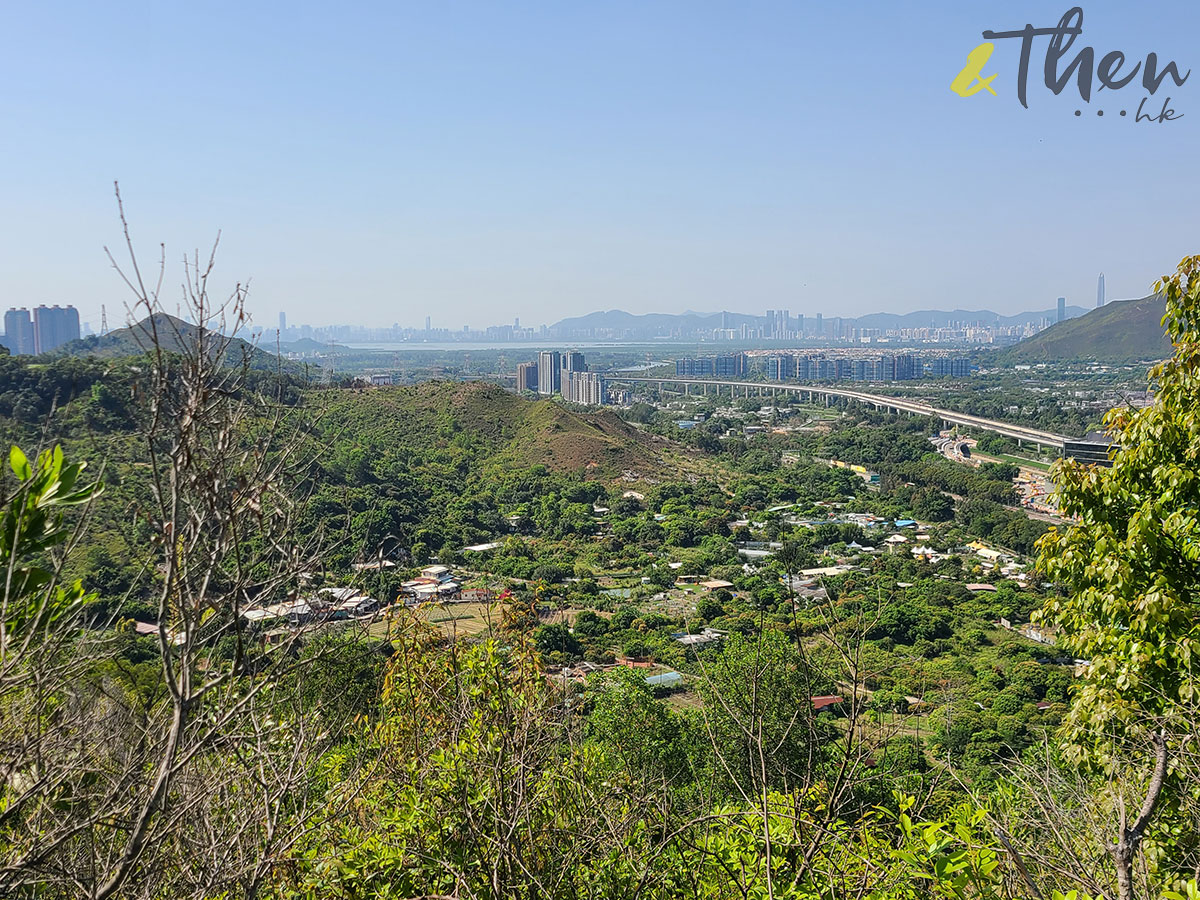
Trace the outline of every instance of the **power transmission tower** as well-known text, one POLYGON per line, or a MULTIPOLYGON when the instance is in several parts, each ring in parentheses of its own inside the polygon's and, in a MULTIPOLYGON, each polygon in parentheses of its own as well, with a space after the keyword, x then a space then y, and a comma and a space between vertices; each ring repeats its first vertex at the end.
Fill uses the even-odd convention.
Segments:
POLYGON ((102 309, 100 335, 103 336, 107 335, 108 330, 106 310, 106 306, 102 303, 102 309))

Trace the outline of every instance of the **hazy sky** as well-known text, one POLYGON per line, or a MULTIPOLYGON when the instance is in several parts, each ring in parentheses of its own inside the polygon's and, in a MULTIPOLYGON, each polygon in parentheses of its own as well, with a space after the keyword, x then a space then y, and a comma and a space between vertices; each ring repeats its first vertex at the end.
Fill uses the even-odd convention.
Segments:
POLYGON ((1135 124, 1141 81, 1082 103, 1073 84, 1056 98, 1041 83, 1046 38, 1034 42, 1027 110, 1015 98, 1019 41, 1001 41, 985 69, 999 95, 956 96, 949 86, 984 31, 1054 25, 1069 6, 1042 2, 585 2, 191 3, 9 3, 0 28, 0 163, 6 184, 0 233, 0 305, 72 302, 98 328, 100 303, 108 304, 111 325, 126 297, 101 248, 119 240, 111 182, 120 179, 136 237, 148 259, 165 240, 175 285, 182 253, 223 233, 219 272, 227 283, 252 278, 251 308, 259 323, 273 325, 281 308, 292 322, 435 325, 536 324, 598 309, 823 312, 828 315, 959 307, 1009 312, 1052 306, 1057 295, 1090 308, 1101 269, 1111 298, 1139 295, 1186 253, 1200 252, 1197 140, 1200 117, 1200 5, 1193 3, 1085 3, 1082 45, 1127 52, 1125 71, 1151 51, 1197 72, 1180 88, 1168 80, 1146 106, 1158 113, 1167 95, 1180 120, 1135 124))

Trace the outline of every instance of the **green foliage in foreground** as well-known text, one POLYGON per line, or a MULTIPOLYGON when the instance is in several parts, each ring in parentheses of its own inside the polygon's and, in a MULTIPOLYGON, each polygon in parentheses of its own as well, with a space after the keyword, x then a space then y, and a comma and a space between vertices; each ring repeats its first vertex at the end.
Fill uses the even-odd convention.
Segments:
POLYGON ((6 565, 1 642, 19 645, 40 630, 53 629, 81 606, 88 598, 80 581, 65 585, 57 584, 54 553, 71 539, 74 530, 65 520, 66 509, 88 502, 99 493, 98 486, 80 484, 80 477, 87 464, 65 462, 61 447, 43 451, 33 463, 15 444, 10 450, 9 463, 19 486, 8 499, 0 518, 0 560, 6 565))
MULTIPOLYGON (((1110 469, 1066 462, 1056 465, 1062 511, 1078 518, 1075 524, 1049 532, 1040 545, 1045 572, 1064 588, 1064 595, 1047 603, 1045 618, 1060 628, 1064 645, 1088 662, 1064 727, 1070 759, 1120 780, 1134 783, 1140 796, 1136 815, 1122 811, 1114 838, 1106 849, 1118 872, 1119 896, 1132 897, 1136 862, 1145 856, 1165 870, 1200 871, 1200 839, 1195 811, 1200 800, 1194 769, 1197 715, 1200 711, 1200 676, 1195 667, 1200 642, 1200 257, 1185 257, 1176 273, 1155 286, 1166 298, 1166 322, 1175 355, 1152 371, 1158 389, 1153 406, 1140 410, 1117 409, 1108 414, 1105 424, 1116 445, 1110 469), (1142 756, 1130 766, 1127 755, 1142 756)), ((1119 782, 1113 791, 1123 801, 1119 782)))
POLYGON ((327 765, 338 771, 353 768, 360 775, 335 779, 328 804, 339 813, 308 839, 282 871, 277 896, 372 898, 415 896, 657 898, 681 897, 999 897, 1002 884, 998 848, 986 831, 984 811, 961 808, 945 821, 913 822, 910 798, 898 797, 892 811, 871 808, 850 821, 833 812, 825 781, 788 793, 767 789, 740 802, 722 802, 703 810, 671 805, 673 737, 660 708, 625 674, 604 689, 587 738, 578 731, 578 716, 544 684, 531 648, 521 645, 505 650, 492 640, 469 648, 437 648, 415 625, 398 640, 401 647, 388 676, 379 718, 327 765), (616 732, 645 728, 647 742, 631 747, 616 732))
POLYGON ((1061 627, 1068 647, 1091 662, 1067 723, 1082 749, 1102 750, 1114 739, 1134 737, 1158 730, 1190 729, 1200 702, 1200 678, 1195 667, 1200 654, 1200 321, 1200 256, 1184 259, 1179 272, 1157 286, 1166 294, 1170 337, 1176 345, 1175 356, 1152 371, 1159 388, 1153 405, 1143 410, 1114 409, 1105 423, 1117 448, 1111 468, 1088 467, 1067 460, 1056 467, 1063 512, 1079 518, 1078 525, 1050 531, 1041 546, 1044 569, 1069 592, 1049 605, 1046 616, 1061 627))

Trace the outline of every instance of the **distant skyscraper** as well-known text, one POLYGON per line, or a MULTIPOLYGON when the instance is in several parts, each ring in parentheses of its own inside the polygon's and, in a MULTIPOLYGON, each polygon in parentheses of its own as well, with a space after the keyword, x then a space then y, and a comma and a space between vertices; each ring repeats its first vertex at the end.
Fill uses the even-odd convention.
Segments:
POLYGON ((48 352, 80 337, 80 322, 77 310, 72 306, 61 307, 57 304, 52 307, 39 306, 33 310, 33 325, 35 352, 39 354, 48 352))
POLYGON ((1066 317, 1065 298, 1060 296, 1057 301, 1057 317, 1056 322, 1061 322, 1065 321, 1066 317))
POLYGON ((513 327, 515 331, 520 329, 520 322, 519 317, 515 317, 513 327))
POLYGON ((32 355, 36 352, 35 348, 34 331, 31 316, 27 309, 10 308, 5 314, 4 320, 6 344, 13 355, 32 355))
POLYGON ((1104 306, 1106 302, 1105 275, 1101 272, 1098 279, 1097 298, 1096 304, 1097 308, 1104 306))
POLYGON ((815 332, 817 337, 822 337, 824 332, 823 329, 823 313, 817 313, 816 315, 815 332))
POLYGON ((425 321, 425 331, 430 333, 431 329, 431 317, 427 315, 425 321))
POLYGON ((533 362, 521 363, 517 365, 517 388, 518 392, 525 391, 530 391, 537 392, 539 388, 539 382, 538 378, 539 368, 538 364, 533 362))
POLYGON ((577 371, 569 371, 564 373, 563 389, 562 393, 566 399, 572 402, 590 405, 604 405, 606 397, 606 382, 602 374, 577 371))
POLYGON ((286 314, 284 311, 280 311, 279 316, 279 328, 280 332, 286 332, 287 326, 286 314))
POLYGON ((541 351, 538 356, 538 394, 548 396, 561 392, 561 379, 562 371, 561 354, 557 351, 541 351))
POLYGON ((584 356, 581 352, 575 351, 568 351, 562 355, 562 367, 565 372, 583 372, 587 370, 584 356))

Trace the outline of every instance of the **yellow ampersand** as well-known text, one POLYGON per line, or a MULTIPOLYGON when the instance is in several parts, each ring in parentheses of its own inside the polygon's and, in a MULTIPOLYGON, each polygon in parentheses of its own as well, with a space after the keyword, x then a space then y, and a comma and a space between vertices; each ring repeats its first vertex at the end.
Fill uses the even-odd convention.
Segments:
POLYGON ((985 78, 981 77, 982 69, 989 59, 994 49, 994 44, 990 42, 984 42, 972 49, 968 55, 968 63, 956 76, 951 85, 951 90, 963 97, 969 97, 984 89, 988 90, 991 94, 996 95, 996 91, 991 87, 991 82, 997 77, 995 73, 985 78))

